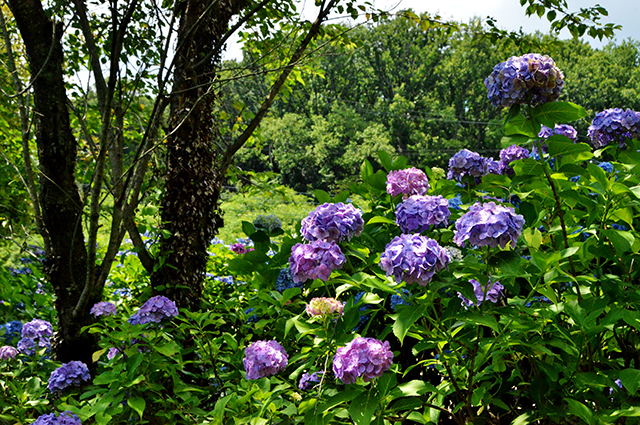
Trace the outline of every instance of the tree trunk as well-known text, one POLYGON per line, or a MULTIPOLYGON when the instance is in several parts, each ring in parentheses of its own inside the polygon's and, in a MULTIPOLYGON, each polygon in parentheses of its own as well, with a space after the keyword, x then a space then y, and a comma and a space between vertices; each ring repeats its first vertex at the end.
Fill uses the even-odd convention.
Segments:
POLYGON ((178 306, 194 310, 199 308, 207 259, 207 249, 218 228, 222 227, 222 218, 219 206, 220 191, 224 176, 218 175, 215 165, 219 156, 214 144, 214 105, 217 99, 213 84, 215 80, 220 60, 220 49, 211 55, 212 47, 217 45, 228 29, 230 19, 247 5, 245 1, 224 0, 216 2, 205 0, 187 0, 182 3, 182 12, 177 42, 180 47, 177 53, 167 143, 167 173, 161 209, 162 228, 170 232, 170 236, 161 240, 160 248, 163 256, 151 279, 154 292, 163 294, 176 302, 178 306))
MULTIPOLYGON (((26 49, 31 70, 36 118, 36 135, 40 172, 40 198, 43 220, 50 237, 50 245, 44 264, 44 272, 54 289, 56 297, 56 309, 58 313, 58 332, 54 341, 54 352, 59 361, 81 360, 90 365, 95 341, 89 334, 79 335, 80 328, 91 323, 91 317, 87 311, 80 311, 76 318, 73 312, 86 280, 87 266, 86 261, 87 255, 81 223, 83 206, 74 177, 74 170, 76 162, 76 141, 71 130, 62 70, 63 54, 60 39, 62 32, 62 24, 53 24, 46 15, 39 0, 9 0, 9 5, 15 18, 26 49)), ((92 293, 89 305, 100 300, 100 293, 92 293)))

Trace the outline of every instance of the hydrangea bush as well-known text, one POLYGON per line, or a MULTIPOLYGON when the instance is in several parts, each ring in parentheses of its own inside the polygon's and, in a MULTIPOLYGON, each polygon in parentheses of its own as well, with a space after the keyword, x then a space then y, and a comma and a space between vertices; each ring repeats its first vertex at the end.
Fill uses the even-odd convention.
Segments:
MULTIPOLYGON (((382 170, 365 161, 361 169, 361 182, 335 197, 317 191, 318 208, 312 209, 297 233, 281 233, 276 244, 268 233, 248 223, 243 228, 255 249, 239 256, 212 246, 202 310, 177 312, 165 299, 142 305, 131 322, 127 319, 137 304, 151 296, 139 287, 131 287, 134 297, 116 299, 119 310, 85 329, 100 336, 100 351, 96 352, 94 379, 83 388, 69 387, 55 396, 46 389, 50 373, 61 365, 50 359, 18 353, 14 360, 0 361, 2 372, 18 375, 16 390, 0 384, 0 405, 16 424, 68 410, 87 423, 234 423, 395 425, 400 424, 639 424, 640 294, 637 290, 640 243, 640 178, 636 172, 640 142, 625 134, 623 147, 615 137, 594 150, 582 133, 575 143, 566 126, 588 116, 580 106, 557 100, 565 80, 549 57, 533 54, 511 58, 496 67, 487 81, 490 100, 498 107, 513 107, 504 121, 505 151, 498 163, 467 150, 453 156, 448 179, 439 169, 412 170, 405 158, 379 154, 382 170), (433 224, 426 201, 411 209, 411 198, 426 199, 427 189, 444 219, 433 224), (557 133, 545 137, 541 124, 557 133), (258 319, 247 324, 247 310, 258 319), (525 155, 535 147, 538 159, 525 155)), ((600 135, 619 124, 612 118, 608 123, 597 121, 600 135)), ((48 327, 29 326, 27 331, 39 329, 47 335, 48 327)))

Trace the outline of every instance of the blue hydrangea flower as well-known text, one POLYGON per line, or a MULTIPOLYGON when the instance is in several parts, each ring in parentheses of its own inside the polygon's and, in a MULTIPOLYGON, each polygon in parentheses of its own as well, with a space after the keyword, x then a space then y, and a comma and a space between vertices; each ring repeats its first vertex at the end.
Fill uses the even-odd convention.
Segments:
POLYGON ((60 367, 53 371, 48 381, 48 388, 52 393, 61 392, 72 386, 80 386, 84 383, 88 382, 91 378, 87 365, 80 361, 72 361, 63 364, 60 367))
POLYGON ((448 200, 449 206, 451 209, 460 210, 461 208, 462 203, 461 194, 458 193, 452 198, 448 200))
POLYGON ((391 295, 390 300, 390 305, 391 309, 395 312, 396 311, 398 306, 401 305, 406 305, 411 306, 411 303, 410 303, 404 299, 407 298, 411 296, 411 294, 407 289, 403 288, 401 290, 402 294, 404 294, 404 297, 398 293, 396 294, 391 295))
POLYGON ((613 223, 612 225, 611 223, 611 228, 622 231, 628 231, 629 229, 629 228, 623 225, 618 225, 620 224, 613 223))
POLYGON ((443 196, 429 196, 413 195, 398 205, 396 209, 396 222, 403 233, 419 233, 428 230, 431 225, 437 226, 443 223, 447 223, 450 216, 449 203, 443 196))
POLYGON ((267 341, 261 340, 253 343, 245 349, 245 356, 243 362, 246 372, 246 380, 252 380, 274 375, 285 370, 288 363, 288 355, 282 346, 276 340, 267 341))
POLYGON ((473 177, 477 180, 487 174, 486 165, 487 167, 487 159, 478 154, 467 149, 463 149, 452 156, 449 162, 449 169, 447 175, 447 179, 451 180, 455 180, 462 183, 468 175, 469 176, 473 177))
POLYGON ((508 244, 515 248, 516 242, 522 231, 525 222, 523 216, 515 213, 513 208, 495 204, 495 202, 489 202, 482 205, 478 202, 470 207, 469 211, 457 220, 455 226, 456 228, 453 240, 458 246, 464 246, 467 240, 474 246, 487 246, 495 247, 499 246, 503 249, 508 244))
POLYGON ((5 344, 10 344, 13 340, 21 335, 22 327, 22 322, 16 320, 0 325, 0 330, 4 329, 4 333, 2 336, 5 344))
POLYGON ((320 240, 316 240, 308 244, 296 244, 292 249, 292 253, 289 260, 290 267, 294 282, 303 282, 310 279, 321 279, 326 282, 329 278, 333 270, 340 269, 347 259, 334 241, 328 242, 320 240))
POLYGON ((601 168, 606 172, 610 173, 614 171, 614 169, 613 164, 612 164, 609 162, 599 162, 597 165, 601 168))
POLYGON ((588 134, 595 148, 600 148, 612 143, 619 143, 620 146, 624 146, 627 138, 632 139, 636 139, 640 137, 640 113, 630 109, 623 110, 619 108, 612 108, 597 113, 588 129, 588 134))
POLYGON ((495 107, 510 107, 515 104, 528 104, 535 105, 557 100, 564 86, 564 76, 561 70, 557 68, 554 61, 549 56, 532 53, 521 56, 512 56, 507 60, 496 65, 490 75, 485 79, 484 84, 488 91, 488 98, 495 107))
POLYGON ((384 372, 390 368, 393 362, 393 354, 390 349, 389 341, 382 341, 372 338, 368 338, 358 337, 343 347, 339 347, 333 359, 333 370, 336 377, 346 384, 351 384, 356 382, 357 378, 362 377, 365 382, 381 376, 384 372))
POLYGON ((303 288, 303 282, 295 282, 292 275, 290 268, 287 267, 281 270, 278 276, 276 283, 276 291, 282 294, 286 289, 295 288, 303 288))
MULTIPOLYGON (((246 323, 256 323, 260 320, 258 315, 256 314, 254 314, 246 318, 246 323)), ((250 308, 246 310, 245 311, 245 315, 249 316, 248 315, 252 312, 255 311, 255 308, 250 308)))
POLYGON ((394 197, 403 194, 405 198, 414 195, 425 195, 428 191, 430 187, 427 176, 423 171, 413 167, 405 169, 391 171, 388 175, 386 185, 387 193, 394 197))
POLYGON ((514 170, 510 165, 511 162, 518 160, 529 158, 530 155, 528 150, 522 147, 516 145, 512 145, 500 151, 501 173, 509 176, 514 174, 514 170))
POLYGON ((128 321, 132 324, 160 323, 164 320, 178 315, 178 311, 176 303, 163 296, 154 296, 147 301, 143 305, 136 313, 132 315, 128 321))
POLYGON ((42 415, 35 420, 32 425, 82 425, 80 419, 74 414, 69 411, 63 411, 57 418, 54 413, 42 415))
POLYGON ((448 252, 439 245, 435 240, 415 234, 411 235, 406 234, 395 237, 386 247, 385 250, 381 255, 380 262, 380 267, 386 272, 387 276, 393 275, 397 283, 403 280, 407 283, 417 283, 422 286, 426 286, 431 280, 435 273, 445 268, 449 264, 450 260, 448 252))
POLYGON ((304 238, 311 242, 318 240, 340 243, 346 239, 350 241, 352 237, 360 235, 363 229, 364 223, 361 209, 356 209, 353 205, 341 203, 326 203, 318 207, 302 220, 301 233, 304 238))
POLYGON ((473 286, 476 298, 475 302, 466 298, 459 291, 457 295, 461 298, 462 302, 465 307, 480 306, 485 300, 494 303, 496 303, 501 296, 504 289, 504 287, 499 281, 493 282, 489 279, 488 284, 484 287, 475 279, 468 280, 473 286))
POLYGON ((41 337, 37 338, 23 338, 18 342, 17 347, 18 351, 26 356, 30 356, 35 354, 37 350, 40 350, 44 348, 46 352, 50 352, 51 346, 50 339, 46 337, 41 337))

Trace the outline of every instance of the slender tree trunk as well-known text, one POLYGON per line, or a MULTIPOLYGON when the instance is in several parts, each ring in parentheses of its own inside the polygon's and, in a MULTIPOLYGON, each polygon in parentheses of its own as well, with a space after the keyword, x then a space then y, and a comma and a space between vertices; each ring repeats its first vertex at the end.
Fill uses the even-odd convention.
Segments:
POLYGON ((216 46, 227 31, 231 17, 247 5, 243 0, 222 0, 215 2, 208 0, 187 0, 182 3, 182 11, 177 41, 179 46, 175 70, 167 146, 167 173, 161 209, 162 226, 172 234, 160 242, 163 255, 160 266, 152 276, 154 291, 165 295, 182 307, 197 309, 201 301, 202 284, 207 262, 207 249, 218 228, 223 225, 219 203, 221 186, 224 177, 217 174, 215 165, 218 157, 213 138, 214 118, 213 114, 216 97, 213 84, 215 80, 220 60, 220 50, 212 52, 212 46, 216 46))
MULTIPOLYGON (((50 239, 50 245, 44 265, 44 271, 56 294, 56 309, 58 313, 58 331, 53 348, 59 361, 80 360, 90 364, 94 341, 90 334, 79 335, 80 328, 92 322, 87 308, 74 317, 73 312, 86 280, 87 266, 86 261, 87 255, 81 223, 83 206, 74 177, 74 170, 76 162, 76 141, 71 131, 62 69, 63 55, 60 39, 62 32, 62 24, 53 24, 44 12, 40 0, 9 0, 9 5, 14 16, 25 45, 31 70, 36 118, 36 129, 40 174, 40 199, 43 221, 50 239)), ((92 293, 89 305, 100 300, 100 293, 92 293)))

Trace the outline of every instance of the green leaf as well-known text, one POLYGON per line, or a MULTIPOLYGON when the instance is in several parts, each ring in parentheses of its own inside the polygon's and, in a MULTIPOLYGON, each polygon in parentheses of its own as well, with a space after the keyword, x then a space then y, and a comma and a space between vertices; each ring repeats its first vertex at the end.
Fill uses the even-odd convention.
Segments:
POLYGON ((564 400, 568 403, 569 407, 569 412, 578 417, 588 424, 593 424, 594 420, 592 411, 587 406, 576 400, 565 398, 564 400))
POLYGON ((527 228, 522 231, 522 235, 524 239, 528 246, 538 249, 542 242, 542 236, 541 232, 537 229, 533 228, 527 228))
POLYGON ((614 229, 606 229, 601 231, 602 234, 610 240, 616 251, 616 255, 620 256, 622 254, 628 251, 630 251, 635 241, 635 239, 631 232, 618 230, 614 229))
POLYGON ((318 189, 315 189, 313 193, 317 200, 321 203, 331 203, 332 201, 331 196, 326 192, 322 190, 318 189))
POLYGON ((518 115, 506 123, 504 127, 504 131, 505 135, 509 136, 520 135, 527 136, 530 138, 537 138, 539 131, 539 126, 536 126, 532 121, 527 119, 523 115, 518 115))
POLYGON ((424 315, 426 310, 426 306, 420 305, 415 308, 410 308, 404 309, 398 316, 393 326, 393 333, 399 340, 402 345, 403 340, 407 333, 410 327, 419 319, 424 315))
POLYGON ((140 418, 141 419, 142 419, 146 404, 145 400, 143 398, 139 397, 129 397, 131 398, 127 399, 127 404, 135 411, 139 414, 140 418))
POLYGON ((377 154, 380 159, 381 163, 387 172, 391 172, 393 168, 391 159, 389 155, 386 151, 382 150, 378 150, 377 154))
POLYGON ((356 425, 370 425, 372 417, 377 407, 379 400, 379 395, 377 389, 373 388, 371 390, 362 394, 352 401, 349 409, 349 413, 356 425))
POLYGON ((533 110, 532 116, 537 122, 546 126, 552 128, 559 123, 565 123, 579 120, 587 115, 585 108, 570 102, 549 102, 536 106, 533 110))
POLYGON ((423 381, 419 380, 413 380, 402 384, 393 389, 390 394, 394 400, 395 399, 405 397, 416 397, 420 396, 429 392, 437 392, 437 389, 433 385, 423 381))
POLYGON ((626 369, 621 371, 619 376, 622 383, 624 389, 631 395, 635 395, 640 385, 640 370, 636 369, 626 369))
POLYGON ((589 158, 593 157, 590 146, 583 143, 573 143, 566 136, 560 135, 555 135, 547 138, 548 151, 550 156, 568 155, 577 156, 577 154, 583 154, 583 156, 589 156, 589 158))
POLYGON ((385 223, 388 224, 394 224, 395 226, 396 222, 395 221, 383 216, 376 216, 372 218, 365 224, 385 223))
POLYGON ((350 401, 354 399, 364 392, 357 389, 346 391, 342 391, 333 396, 319 406, 318 413, 323 413, 345 402, 350 401))
POLYGON ((167 357, 173 357, 174 355, 180 351, 180 349, 178 345, 174 342, 169 343, 157 346, 154 346, 155 350, 159 352, 167 357))
POLYGON ((525 413, 520 415, 511 422, 511 425, 527 425, 531 423, 536 420, 536 416, 532 413, 525 413))
POLYGON ((361 166, 360 173, 361 178, 364 182, 370 176, 374 173, 372 165, 368 160, 364 160, 361 166))
POLYGON ((518 161, 514 164, 513 168, 517 176, 531 175, 535 175, 539 176, 544 174, 543 168, 540 162, 535 160, 531 158, 528 158, 518 161))
POLYGON ((242 230, 245 235, 250 236, 254 233, 256 232, 254 225, 251 223, 246 221, 242 221, 242 230))
POLYGON ((505 136, 501 138, 501 144, 502 148, 506 148, 512 145, 516 145, 521 146, 525 144, 531 140, 531 138, 527 136, 521 135, 515 135, 511 136, 505 136))

